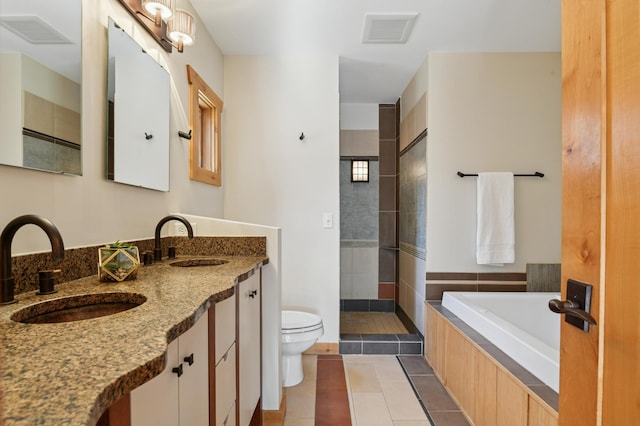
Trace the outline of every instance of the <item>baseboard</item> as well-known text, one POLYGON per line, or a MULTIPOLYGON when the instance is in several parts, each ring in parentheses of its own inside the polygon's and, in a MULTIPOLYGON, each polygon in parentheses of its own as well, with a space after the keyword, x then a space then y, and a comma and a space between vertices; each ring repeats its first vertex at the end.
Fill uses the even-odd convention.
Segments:
POLYGON ((304 352, 304 354, 309 355, 316 355, 335 354, 339 354, 339 344, 336 342, 323 342, 314 344, 311 348, 304 352))
POLYGON ((269 423, 269 426, 274 426, 278 424, 282 425, 283 424, 286 412, 286 394, 283 392, 280 406, 278 410, 266 410, 262 412, 263 418, 263 423, 269 423))

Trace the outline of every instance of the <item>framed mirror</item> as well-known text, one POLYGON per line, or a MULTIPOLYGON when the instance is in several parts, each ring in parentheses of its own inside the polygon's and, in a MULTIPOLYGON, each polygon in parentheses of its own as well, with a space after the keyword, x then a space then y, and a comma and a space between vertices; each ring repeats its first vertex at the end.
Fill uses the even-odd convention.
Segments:
POLYGON ((0 164, 59 173, 82 175, 81 110, 81 76, 82 72, 81 53, 81 0, 20 0, 0 0, 0 123, 0 164))
POLYGON ((169 151, 170 91, 170 77, 168 71, 159 64, 149 55, 121 28, 109 18, 108 43, 108 71, 107 94, 108 109, 107 160, 107 179, 117 182, 162 191, 169 191, 169 151))

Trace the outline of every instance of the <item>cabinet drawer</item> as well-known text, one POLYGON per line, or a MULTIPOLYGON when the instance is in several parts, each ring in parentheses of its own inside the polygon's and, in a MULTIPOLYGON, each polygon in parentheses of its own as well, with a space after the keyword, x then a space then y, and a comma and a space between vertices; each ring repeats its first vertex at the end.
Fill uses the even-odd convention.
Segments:
POLYGON ((233 296, 215 304, 215 361, 217 365, 221 358, 226 352, 228 348, 232 345, 235 340, 236 326, 236 298, 235 294, 233 296))
MULTIPOLYGON (((236 347, 233 343, 216 366, 216 372, 215 376, 216 386, 216 425, 222 425, 229 411, 230 407, 234 406, 236 394, 236 347)), ((228 425, 235 425, 235 419, 233 423, 228 423, 228 425)))
POLYGON ((234 401, 228 413, 222 418, 222 422, 216 422, 216 426, 235 426, 236 424, 236 406, 234 401))

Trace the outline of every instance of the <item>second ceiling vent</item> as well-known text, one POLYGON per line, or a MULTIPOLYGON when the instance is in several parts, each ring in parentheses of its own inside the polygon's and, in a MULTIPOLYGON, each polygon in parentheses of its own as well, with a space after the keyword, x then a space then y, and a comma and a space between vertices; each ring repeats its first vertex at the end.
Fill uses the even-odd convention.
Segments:
POLYGON ((397 13, 385 14, 367 13, 365 16, 362 41, 364 43, 405 43, 409 37, 418 13, 397 13))

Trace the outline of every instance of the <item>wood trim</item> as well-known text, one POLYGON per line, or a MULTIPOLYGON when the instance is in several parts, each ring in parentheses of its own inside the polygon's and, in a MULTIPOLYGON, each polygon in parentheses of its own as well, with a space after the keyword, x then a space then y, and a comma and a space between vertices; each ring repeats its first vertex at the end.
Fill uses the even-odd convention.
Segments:
POLYGON ((240 366, 240 337, 239 314, 240 310, 239 306, 240 300, 240 281, 235 286, 235 295, 236 293, 235 302, 235 333, 236 338, 235 342, 236 362, 235 376, 236 380, 235 414, 236 418, 236 423, 240 421, 240 378, 239 374, 240 366))
POLYGON ((215 426, 216 420, 216 379, 215 372, 216 368, 215 333, 215 303, 209 308, 208 323, 208 349, 209 365, 208 369, 209 383, 209 426, 215 426))
POLYGON ((318 355, 335 354, 339 354, 339 344, 334 342, 321 342, 315 344, 309 349, 302 354, 309 355, 318 355))
POLYGON ((640 104, 640 11, 638 0, 608 0, 606 4, 606 95, 607 103, 604 108, 606 116, 606 142, 602 146, 606 161, 603 186, 606 193, 605 230, 601 237, 606 246, 603 250, 605 270, 600 290, 602 296, 600 320, 600 358, 598 375, 601 388, 601 420, 603 425, 637 424, 640 417, 638 367, 638 355, 640 351, 639 314, 640 292, 636 279, 640 271, 640 245, 640 227, 637 219, 640 212, 638 193, 640 186, 640 145, 637 140, 640 129, 637 112, 640 104))
POLYGON ((131 408, 130 393, 127 393, 110 406, 102 415, 96 424, 96 426, 130 426, 131 422, 130 418, 131 408))
POLYGON ((262 410, 261 397, 258 401, 253 413, 250 421, 249 426, 262 426, 262 410))
POLYGON ((222 176, 221 166, 221 147, 222 143, 221 134, 221 118, 223 107, 223 102, 217 95, 190 65, 187 65, 187 74, 190 87, 190 125, 192 133, 192 137, 190 143, 190 179, 217 186, 222 186, 221 178, 222 176), (199 142, 201 141, 205 132, 198 117, 200 116, 200 103, 202 98, 206 98, 206 102, 215 111, 212 115, 214 132, 210 137, 212 145, 211 149, 215 154, 215 163, 212 170, 200 166, 199 142))
POLYGON ((269 423, 270 426, 275 426, 276 423, 280 425, 284 422, 284 420, 286 413, 286 395, 283 391, 281 402, 278 410, 265 410, 262 412, 263 418, 263 423, 269 423))

